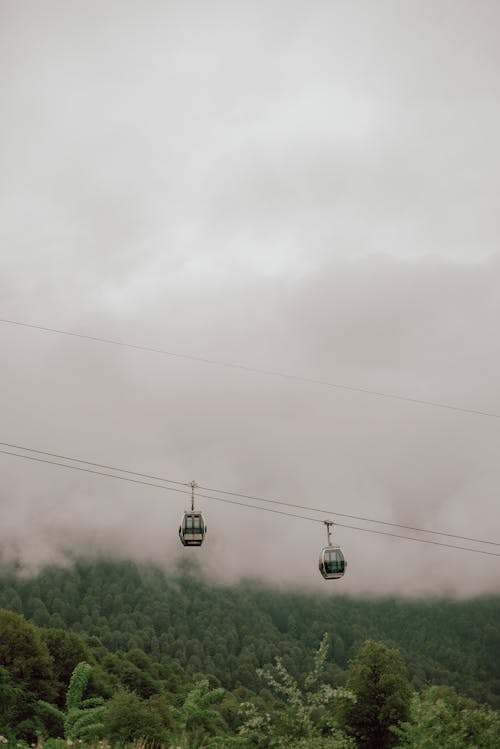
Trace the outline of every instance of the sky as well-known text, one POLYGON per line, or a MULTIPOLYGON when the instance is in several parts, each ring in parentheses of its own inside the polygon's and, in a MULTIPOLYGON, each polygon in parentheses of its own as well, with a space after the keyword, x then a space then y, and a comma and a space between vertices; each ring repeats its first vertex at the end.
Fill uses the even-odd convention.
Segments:
MULTIPOLYGON (((0 323, 2 441, 213 487, 324 509, 340 523, 390 530, 340 518, 339 512, 500 542, 498 493, 500 432, 500 269, 498 197, 500 193, 499 8, 497 2, 229 1, 211 2, 3 2, 0 6, 0 317, 202 357, 496 414, 481 416, 92 342, 0 323)), ((465 597, 500 592, 500 559, 338 527, 333 532, 349 563, 344 579, 325 583, 317 570, 318 553, 327 540, 322 524, 199 498, 209 529, 201 549, 182 549, 176 531, 187 500, 183 495, 0 455, 0 557, 31 572, 48 563, 66 564, 77 555, 109 555, 171 567, 179 557, 195 556, 211 580, 227 583, 255 577, 276 585, 337 594, 465 597)))

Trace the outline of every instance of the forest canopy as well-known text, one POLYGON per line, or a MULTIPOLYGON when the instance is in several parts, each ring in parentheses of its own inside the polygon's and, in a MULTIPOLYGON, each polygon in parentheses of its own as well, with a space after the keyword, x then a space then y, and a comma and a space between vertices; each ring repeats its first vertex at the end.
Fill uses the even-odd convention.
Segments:
POLYGON ((412 736, 412 715, 453 715, 458 700, 466 700, 470 715, 463 717, 493 735, 500 698, 500 600, 495 598, 460 601, 356 600, 329 590, 327 596, 271 589, 252 581, 229 587, 217 587, 205 580, 196 565, 184 565, 168 574, 158 568, 111 561, 78 562, 70 569, 50 568, 29 579, 5 569, 0 579, 0 662, 0 734, 30 739, 39 733, 62 735, 68 723, 68 688, 76 670, 85 681, 75 725, 93 725, 98 734, 126 742, 142 725, 158 741, 174 734, 203 737, 232 736, 257 746, 279 745, 280 736, 265 734, 269 715, 289 742, 309 739, 325 746, 370 746, 362 713, 374 698, 385 705, 371 736, 384 736, 384 746, 395 746, 412 736), (285 714, 292 695, 298 707, 294 714, 285 714), (427 690, 438 687, 449 691, 440 695, 441 702, 427 690), (295 720, 300 711, 310 716, 303 722, 295 720), (311 676, 321 658, 321 675, 311 676), (371 677, 382 669, 383 681, 371 677))

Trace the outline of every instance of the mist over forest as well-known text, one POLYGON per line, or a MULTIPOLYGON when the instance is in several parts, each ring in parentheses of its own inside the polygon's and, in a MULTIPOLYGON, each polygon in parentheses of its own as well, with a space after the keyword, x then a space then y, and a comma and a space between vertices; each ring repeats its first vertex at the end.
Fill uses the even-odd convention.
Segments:
MULTIPOLYGON (((185 481, 329 510, 334 521, 388 531, 393 529, 336 518, 335 511, 495 541, 498 420, 136 351, 123 350, 87 341, 2 326, 5 355, 2 396, 5 441, 185 481)), ((197 311, 184 320, 184 296, 152 297, 147 308, 131 315, 103 312, 98 325, 76 321, 67 327, 90 334, 94 331, 152 346, 173 342, 172 349, 304 375, 473 408, 498 411, 498 346, 492 345, 498 312, 499 265, 492 261, 468 269, 457 264, 375 258, 361 262, 344 261, 293 283, 275 282, 261 293, 258 315, 250 316, 255 291, 243 287, 217 306, 214 291, 197 292, 197 311)), ((327 539, 323 526, 202 498, 198 502, 210 529, 201 550, 181 550, 176 531, 189 497, 2 455, 2 556, 5 561, 19 561, 26 570, 37 570, 45 563, 64 562, 74 554, 108 555, 168 565, 180 555, 196 553, 213 579, 228 582, 254 576, 275 584, 319 589, 323 582, 316 573, 317 555, 327 539)), ((350 563, 342 587, 351 594, 445 595, 466 596, 498 592, 498 558, 376 536, 339 527, 334 532, 350 563)))
MULTIPOLYGON (((499 350, 500 284, 497 207, 499 186, 498 7, 487 1, 474 13, 466 2, 450 6, 336 3, 244 3, 88 3, 81 5, 5 1, 0 11, 0 78, 7 114, 0 124, 0 308, 2 441, 187 482, 324 509, 340 523, 336 511, 498 543, 499 350), (196 359, 160 355, 13 325, 14 321, 160 349, 196 359), (347 386, 331 387, 204 362, 202 358, 347 386), (433 402, 435 406, 359 393, 359 389, 433 402)), ((181 555, 176 532, 186 497, 0 454, 0 555, 29 573, 83 554, 169 565, 181 555)), ((285 587, 321 590, 315 564, 326 533, 321 525, 200 498, 210 529, 199 559, 212 580, 230 584, 250 576, 285 587)), ((498 558, 339 528, 334 533, 350 564, 342 588, 351 595, 464 596, 499 593, 498 558)))
POLYGON ((500 191, 499 3, 295 0, 123 1, 3 0, 0 4, 0 606, 0 744, 7 749, 159 749, 498 749, 500 732, 500 513, 498 499, 500 431, 500 268, 498 198, 500 191), (204 515, 194 547, 185 547, 191 482, 196 482, 193 507, 204 515))

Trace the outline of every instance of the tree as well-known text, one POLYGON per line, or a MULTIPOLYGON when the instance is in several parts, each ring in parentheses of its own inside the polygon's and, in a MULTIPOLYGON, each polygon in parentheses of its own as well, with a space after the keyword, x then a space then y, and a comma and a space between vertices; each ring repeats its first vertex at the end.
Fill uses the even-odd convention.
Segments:
POLYGON ((0 609, 0 665, 7 669, 12 679, 20 681, 26 689, 39 697, 51 699, 54 693, 52 678, 52 661, 47 648, 36 627, 26 621, 23 616, 0 609))
POLYGON ((178 743, 183 746, 186 741, 186 736, 190 736, 193 740, 198 741, 207 736, 215 736, 219 730, 226 730, 226 725, 219 711, 214 709, 214 705, 220 701, 225 693, 225 689, 221 688, 210 689, 208 679, 200 679, 187 694, 180 709, 174 711, 174 716, 176 733, 179 738, 178 743))
POLYGON ((66 714, 52 704, 39 700, 38 705, 40 711, 45 714, 46 720, 58 721, 63 725, 66 738, 71 740, 80 739, 93 742, 104 737, 104 721, 106 714, 106 707, 103 699, 98 697, 84 700, 83 696, 93 668, 87 663, 82 661, 75 668, 71 677, 66 696, 66 714))
POLYGON ((153 705, 143 701, 135 693, 120 691, 108 703, 105 721, 105 735, 112 742, 118 742, 122 744, 133 741, 151 741, 160 743, 166 743, 166 732, 161 719, 153 705))
POLYGON ((323 674, 328 653, 328 638, 325 634, 318 650, 315 654, 313 668, 305 678, 302 689, 285 667, 281 658, 276 657, 274 668, 260 669, 257 672, 267 683, 272 690, 284 699, 286 706, 274 714, 260 710, 253 703, 243 703, 242 708, 245 720, 239 730, 240 736, 250 738, 254 744, 269 747, 333 747, 340 749, 347 748, 353 745, 326 713, 326 708, 336 697, 341 697, 347 702, 354 701, 353 694, 341 688, 336 689, 320 681, 323 674))
POLYGON ((28 712, 27 708, 33 707, 30 703, 29 696, 24 692, 20 686, 14 684, 7 670, 0 666, 0 735, 9 737, 13 737, 14 726, 21 722, 24 712, 28 712))
POLYGON ((500 735, 500 714, 485 706, 478 707, 473 701, 459 696, 452 688, 432 687, 422 695, 414 695, 410 705, 410 721, 402 723, 400 727, 393 728, 393 732, 398 739, 398 749, 433 749, 437 746, 441 749, 463 749, 463 747, 474 747, 474 749, 497 749, 500 735))
POLYGON ((74 633, 59 629, 53 628, 43 630, 40 630, 40 634, 48 649, 53 659, 52 676, 53 681, 56 682, 57 690, 56 704, 60 707, 64 706, 67 687, 75 668, 80 662, 89 660, 89 652, 84 640, 82 637, 74 633))
POLYGON ((339 711, 339 719, 348 734, 354 738, 361 749, 386 749, 396 744, 396 738, 390 729, 408 718, 411 693, 410 685, 406 677, 406 667, 398 650, 389 648, 380 642, 366 641, 357 656, 351 663, 346 687, 356 696, 356 702, 342 700, 339 711))

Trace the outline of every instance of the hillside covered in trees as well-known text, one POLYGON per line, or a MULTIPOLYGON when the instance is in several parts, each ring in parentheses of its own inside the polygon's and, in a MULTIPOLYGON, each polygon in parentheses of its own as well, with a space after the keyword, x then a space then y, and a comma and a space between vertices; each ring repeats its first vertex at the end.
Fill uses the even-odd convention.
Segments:
POLYGON ((437 725, 451 724, 454 732, 468 710, 485 735, 497 736, 500 701, 500 598, 461 601, 353 600, 330 588, 324 596, 273 590, 251 581, 234 587, 217 587, 203 579, 196 565, 184 565, 169 573, 128 563, 79 561, 70 569, 49 568, 34 578, 19 577, 14 570, 4 570, 0 579, 1 636, 0 649, 0 734, 31 740, 36 734, 61 736, 76 719, 100 727, 101 735, 124 741, 138 735, 166 743, 168 736, 189 736, 194 747, 235 740, 238 746, 278 746, 281 739, 309 740, 304 746, 360 746, 420 746, 409 738, 414 716, 433 716, 437 725), (401 734, 385 726, 383 738, 363 737, 368 720, 361 709, 376 697, 364 693, 371 672, 390 674, 386 709, 401 734), (74 672, 74 684, 81 683, 77 711, 68 724, 68 685, 74 672))

